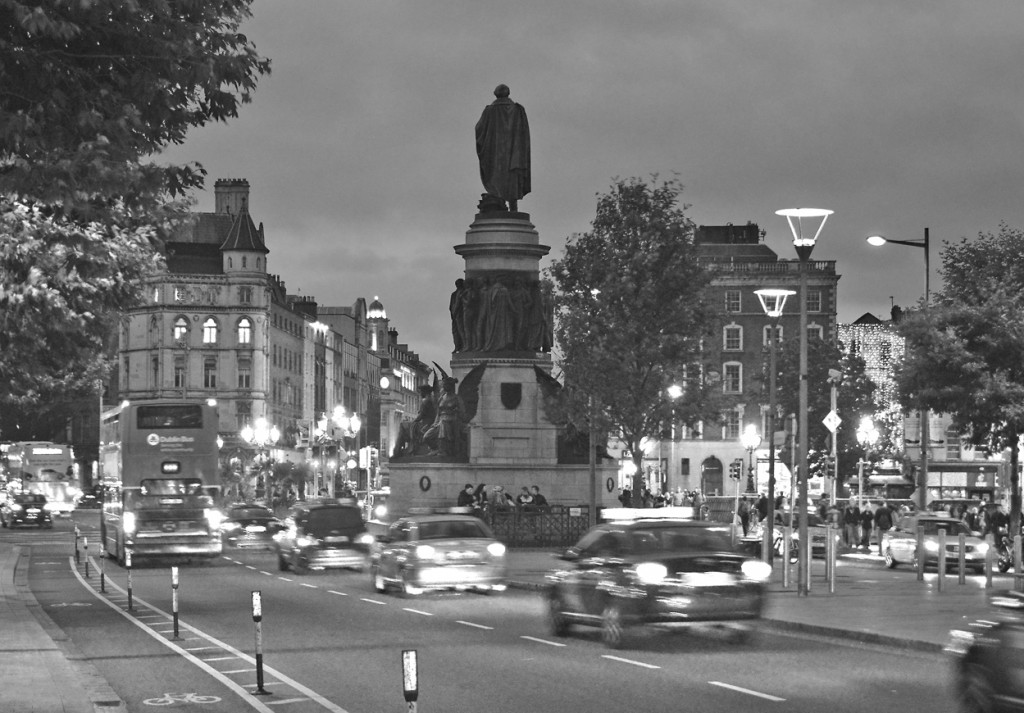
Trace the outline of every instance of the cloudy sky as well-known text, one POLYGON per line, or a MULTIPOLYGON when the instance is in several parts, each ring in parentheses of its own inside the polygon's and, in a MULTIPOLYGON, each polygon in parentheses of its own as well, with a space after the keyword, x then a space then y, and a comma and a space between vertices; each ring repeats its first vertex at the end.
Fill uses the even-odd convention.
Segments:
POLYGON ((285 279, 288 289, 336 306, 379 295, 398 334, 425 360, 447 364, 451 348, 447 298, 464 265, 452 248, 463 241, 481 193, 473 127, 497 84, 504 82, 529 114, 534 191, 520 202, 555 257, 560 255, 567 237, 589 229, 597 200, 618 177, 678 174, 690 217, 699 225, 755 222, 767 231, 766 243, 786 259, 795 256, 781 208, 814 207, 833 209, 813 257, 838 262, 840 322, 851 322, 868 311, 886 319, 892 303, 911 306, 923 293, 923 250, 897 246, 870 248, 863 237, 877 231, 896 239, 919 240, 931 228, 933 290, 938 289, 941 243, 997 231, 1001 221, 1024 229, 1021 177, 1024 170, 1024 5, 1018 0, 771 0, 520 0, 502 3, 473 0, 256 0, 244 31, 274 66, 238 119, 194 132, 187 143, 164 154, 169 161, 200 161, 209 172, 207 191, 197 196, 199 210, 212 210, 215 178, 248 178, 251 212, 266 228, 270 270, 285 279))

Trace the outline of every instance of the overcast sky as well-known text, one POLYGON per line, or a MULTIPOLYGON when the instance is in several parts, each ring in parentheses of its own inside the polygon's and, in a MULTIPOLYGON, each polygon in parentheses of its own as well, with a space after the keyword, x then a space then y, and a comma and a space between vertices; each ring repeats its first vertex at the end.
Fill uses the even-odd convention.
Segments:
POLYGON ((560 256, 567 237, 590 229, 598 195, 618 177, 679 174, 690 217, 699 225, 755 222, 767 231, 766 243, 784 258, 796 257, 781 208, 812 207, 834 209, 812 257, 838 261, 840 322, 850 322, 867 312, 888 319, 891 304, 912 305, 923 295, 923 250, 899 246, 869 247, 863 237, 877 231, 896 239, 919 240, 931 228, 933 291, 939 288, 942 243, 997 230, 1001 221, 1024 229, 1021 176, 1024 169, 1024 4, 1017 0, 770 0, 520 0, 501 3, 476 0, 257 0, 243 30, 273 66, 237 120, 193 132, 187 143, 164 154, 171 161, 199 161, 208 169, 207 191, 197 196, 199 210, 213 211, 213 182, 218 178, 247 178, 251 184, 250 213, 266 227, 270 271, 284 278, 289 290, 334 306, 379 296, 398 335, 425 360, 449 364, 451 348, 448 296, 465 266, 452 247, 463 242, 481 193, 473 127, 497 84, 505 83, 527 112, 531 129, 533 191, 520 202, 554 256, 560 256))

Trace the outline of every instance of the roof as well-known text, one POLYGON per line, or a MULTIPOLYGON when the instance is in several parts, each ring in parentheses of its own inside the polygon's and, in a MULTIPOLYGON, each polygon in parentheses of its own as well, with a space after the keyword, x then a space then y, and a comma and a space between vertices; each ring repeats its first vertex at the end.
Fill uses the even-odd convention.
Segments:
POLYGON ((257 229, 248 212, 244 210, 236 216, 220 249, 224 251, 230 250, 235 251, 248 251, 261 252, 265 254, 269 252, 264 243, 262 226, 257 229))

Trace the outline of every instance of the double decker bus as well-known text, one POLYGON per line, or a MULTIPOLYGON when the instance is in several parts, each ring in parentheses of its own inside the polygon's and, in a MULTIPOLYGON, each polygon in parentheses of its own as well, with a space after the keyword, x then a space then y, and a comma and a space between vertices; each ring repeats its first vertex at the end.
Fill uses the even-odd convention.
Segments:
POLYGON ((36 493, 46 497, 47 507, 52 513, 67 516, 75 507, 82 494, 78 468, 74 458, 73 449, 67 445, 40 441, 13 442, 6 446, 7 476, 7 493, 36 493))
POLYGON ((216 402, 162 401, 125 402, 101 415, 99 470, 103 492, 100 526, 103 552, 125 565, 125 553, 130 551, 134 559, 169 558, 214 558, 222 552, 220 531, 221 513, 214 506, 218 495, 218 419, 216 402))

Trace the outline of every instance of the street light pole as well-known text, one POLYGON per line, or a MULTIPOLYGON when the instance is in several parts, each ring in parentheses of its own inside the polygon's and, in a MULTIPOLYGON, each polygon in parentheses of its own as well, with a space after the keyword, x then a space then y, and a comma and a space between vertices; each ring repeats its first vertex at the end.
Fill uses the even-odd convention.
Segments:
POLYGON ((764 531, 764 538, 762 547, 763 559, 771 565, 773 558, 773 545, 772 538, 775 521, 775 433, 777 365, 776 360, 776 350, 778 338, 778 323, 783 311, 786 300, 795 291, 783 289, 762 289, 755 291, 769 320, 770 336, 770 355, 768 429, 769 455, 768 466, 768 498, 766 519, 768 524, 764 531))
MULTIPOLYGON (((919 408, 920 426, 921 456, 921 470, 916 481, 916 503, 918 511, 924 512, 926 504, 926 493, 928 478, 930 434, 929 429, 929 410, 925 408, 919 408)), ((917 241, 889 239, 880 235, 873 235, 866 238, 867 242, 874 246, 881 246, 890 243, 924 249, 924 309, 928 311, 930 304, 930 239, 929 228, 925 226, 923 240, 917 241)))
POLYGON ((807 264, 816 241, 828 217, 833 211, 825 209, 808 208, 780 209, 776 214, 786 217, 794 239, 794 244, 799 260, 800 335, 798 433, 799 464, 798 468, 799 500, 798 538, 800 543, 798 562, 798 595, 807 596, 810 590, 810 560, 811 550, 809 546, 807 517, 808 509, 808 410, 809 406, 808 387, 807 293, 808 287, 807 264), (812 238, 804 235, 802 222, 804 218, 821 220, 812 238))
POLYGON ((866 457, 870 449, 877 441, 879 437, 879 433, 870 417, 863 417, 856 432, 857 440, 865 450, 864 456, 858 461, 858 484, 860 507, 864 507, 864 467, 866 464, 866 457))

